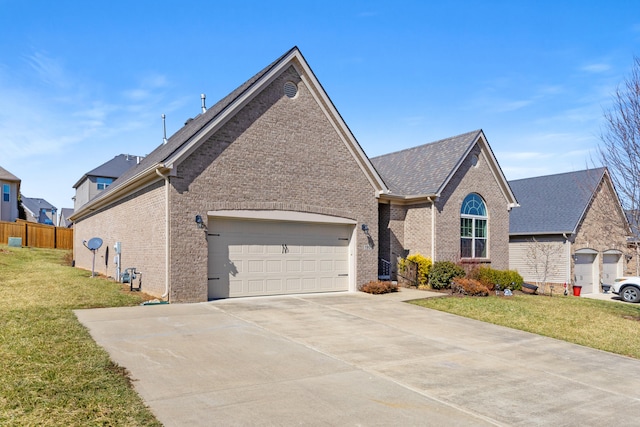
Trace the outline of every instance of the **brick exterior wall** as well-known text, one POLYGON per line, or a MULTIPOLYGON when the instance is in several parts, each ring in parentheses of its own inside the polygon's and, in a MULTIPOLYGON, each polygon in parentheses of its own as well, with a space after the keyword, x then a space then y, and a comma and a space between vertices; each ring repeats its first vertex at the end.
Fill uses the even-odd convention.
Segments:
POLYGON ((115 242, 120 241, 122 245, 121 268, 135 267, 142 272, 143 291, 152 295, 161 296, 165 291, 165 192, 164 181, 160 180, 112 205, 108 210, 102 209, 74 223, 74 258, 76 266, 91 271, 93 254, 81 243, 93 237, 100 237, 103 241, 103 245, 96 253, 95 272, 111 277, 115 277, 114 248, 115 242), (108 267, 105 263, 108 247, 108 267))
POLYGON ((356 285, 361 284, 377 278, 378 207, 374 189, 339 136, 335 129, 292 66, 277 78, 177 167, 177 177, 171 177, 170 209, 171 227, 171 301, 191 302, 207 300, 207 268, 208 248, 206 230, 197 228, 194 219, 197 214, 206 219, 208 211, 232 209, 297 211, 330 215, 357 220, 356 285), (283 86, 286 81, 297 83, 299 93, 292 100, 284 95, 283 86), (369 250, 367 238, 360 229, 362 223, 368 224, 374 247, 369 250))
POLYGON ((476 145, 454 175, 440 197, 436 202, 436 247, 435 260, 440 261, 445 260, 460 261, 460 211, 464 198, 471 193, 478 193, 484 200, 487 208, 489 241, 488 254, 491 267, 498 269, 509 269, 509 220, 508 203, 485 157, 481 152, 480 146, 476 145), (478 155, 477 166, 473 165, 471 159, 473 155, 478 155))
POLYGON ((489 258, 483 261, 498 269, 507 269, 509 265, 509 224, 508 203, 485 158, 481 153, 481 147, 476 145, 449 183, 442 195, 436 202, 435 236, 432 236, 432 219, 433 207, 430 201, 406 205, 381 203, 379 210, 380 214, 380 257, 391 261, 393 270, 391 278, 396 279, 397 262, 399 258, 411 254, 419 253, 436 261, 450 260, 456 262, 460 261, 460 211, 463 200, 468 194, 473 192, 482 196, 487 206, 489 221, 489 258), (476 166, 472 165, 471 158, 474 154, 480 156, 476 166), (436 249, 432 254, 432 241, 435 237, 436 249))
MULTIPOLYGON (((625 227, 625 221, 619 212, 616 197, 609 179, 605 178, 603 182, 598 189, 592 203, 589 207, 582 222, 578 228, 573 244, 572 253, 579 249, 588 248, 601 252, 597 257, 598 271, 602 274, 603 266, 603 259, 602 252, 609 250, 618 250, 625 254, 634 255, 634 250, 627 249, 626 237, 628 233, 625 227)), ((635 275, 635 261, 626 262, 623 258, 623 268, 624 274, 635 275)), ((574 270, 572 264, 572 277, 574 277, 574 270)))
POLYGON ((405 249, 409 251, 409 254, 415 254, 419 253, 427 257, 433 257, 431 244, 432 240, 431 231, 432 233, 432 221, 431 217, 432 211, 432 203, 422 203, 408 206, 407 205, 406 210, 404 236, 404 243, 405 249))

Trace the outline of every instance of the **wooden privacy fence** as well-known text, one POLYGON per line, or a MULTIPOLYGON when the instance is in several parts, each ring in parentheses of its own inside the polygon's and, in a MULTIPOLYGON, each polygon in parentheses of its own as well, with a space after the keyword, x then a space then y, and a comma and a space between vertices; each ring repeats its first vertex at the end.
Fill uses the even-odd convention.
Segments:
POLYGON ((73 229, 70 228, 58 227, 21 220, 14 222, 0 222, 0 244, 7 244, 9 237, 18 237, 22 238, 22 245, 31 247, 44 248, 73 249, 73 229))

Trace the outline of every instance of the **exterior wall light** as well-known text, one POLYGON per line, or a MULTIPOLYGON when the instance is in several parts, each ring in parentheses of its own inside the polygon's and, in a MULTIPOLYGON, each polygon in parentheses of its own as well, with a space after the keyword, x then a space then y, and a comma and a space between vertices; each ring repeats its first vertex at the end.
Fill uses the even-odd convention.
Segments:
POLYGON ((361 227, 362 231, 366 234, 364 235, 370 236, 369 232, 369 228, 368 225, 363 223, 361 227))
POLYGON ((196 215, 195 217, 195 221, 199 229, 200 227, 201 229, 205 227, 205 225, 201 216, 200 215, 196 215))

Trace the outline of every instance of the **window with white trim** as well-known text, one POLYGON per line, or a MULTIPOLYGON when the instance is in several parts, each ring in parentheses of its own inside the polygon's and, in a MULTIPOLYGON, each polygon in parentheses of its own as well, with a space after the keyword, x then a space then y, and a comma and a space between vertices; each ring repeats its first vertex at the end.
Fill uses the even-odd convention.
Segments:
POLYGON ((96 180, 97 184, 97 189, 99 190, 103 190, 107 188, 113 181, 113 179, 111 178, 98 177, 96 180))
POLYGON ((470 193, 463 201, 461 209, 460 247, 461 251, 461 258, 487 258, 488 226, 488 221, 486 205, 481 196, 475 193, 470 193))
POLYGON ((10 185, 8 184, 3 184, 3 201, 5 202, 9 202, 10 200, 10 185))

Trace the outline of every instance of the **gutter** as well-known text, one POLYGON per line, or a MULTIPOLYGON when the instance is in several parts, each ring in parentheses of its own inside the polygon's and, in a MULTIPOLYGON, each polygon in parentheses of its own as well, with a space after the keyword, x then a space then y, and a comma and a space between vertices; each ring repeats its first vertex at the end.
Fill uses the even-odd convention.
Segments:
POLYGON ((113 201, 118 200, 132 193, 155 179, 154 171, 163 167, 159 163, 146 169, 135 175, 113 189, 109 188, 106 192, 101 194, 85 204, 69 218, 75 222, 83 217, 113 201))
POLYGON ((169 264, 170 258, 169 254, 170 248, 170 237, 169 230, 170 232, 169 213, 169 176, 161 173, 158 167, 155 171, 157 175, 164 179, 165 183, 165 293, 160 297, 168 299, 169 289, 169 264))

